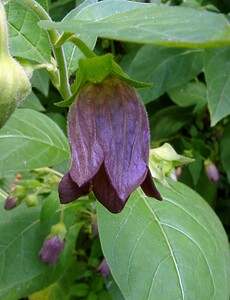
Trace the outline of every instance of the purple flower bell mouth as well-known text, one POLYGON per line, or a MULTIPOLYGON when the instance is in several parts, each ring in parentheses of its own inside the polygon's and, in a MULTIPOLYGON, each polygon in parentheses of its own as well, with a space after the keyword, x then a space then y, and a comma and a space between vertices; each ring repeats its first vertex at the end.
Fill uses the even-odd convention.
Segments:
POLYGON ((119 213, 123 208, 130 195, 137 187, 141 186, 146 195, 160 200, 162 199, 153 181, 148 166, 150 139, 150 134, 147 115, 144 105, 136 93, 135 89, 126 83, 114 77, 109 77, 99 84, 88 83, 81 90, 70 108, 68 118, 68 132, 71 149, 71 164, 69 172, 64 175, 59 185, 59 194, 61 203, 67 203, 76 199, 92 190, 97 198, 111 213, 119 213))

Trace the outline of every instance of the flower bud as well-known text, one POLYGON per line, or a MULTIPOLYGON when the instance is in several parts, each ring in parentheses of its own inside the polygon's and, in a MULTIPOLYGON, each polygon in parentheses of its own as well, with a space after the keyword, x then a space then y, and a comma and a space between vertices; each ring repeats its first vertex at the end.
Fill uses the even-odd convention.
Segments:
POLYGON ((208 178, 211 182, 215 182, 215 183, 219 181, 219 172, 217 168, 214 163, 210 161, 206 161, 205 164, 205 171, 208 178))
POLYGON ((31 85, 29 80, 26 74, 23 69, 18 62, 8 55, 3 55, 5 56, 0 56, 0 64, 1 68, 0 77, 0 128, 3 127, 20 102, 22 100, 30 93, 31 89, 31 85))
POLYGON ((36 193, 34 194, 27 195, 27 197, 25 199, 27 207, 33 207, 38 205, 38 201, 36 193))
POLYGON ((10 210, 14 208, 21 203, 21 201, 25 198, 26 194, 26 189, 25 187, 20 185, 16 185, 12 184, 10 188, 9 196, 6 198, 5 202, 4 207, 6 210, 10 210))
POLYGON ((42 261, 46 264, 51 265, 55 264, 60 255, 62 250, 63 250, 65 242, 64 240, 60 240, 58 236, 54 236, 51 238, 46 238, 41 249, 39 253, 39 255, 42 261))
POLYGON ((11 191, 10 194, 11 196, 19 200, 20 201, 25 198, 26 194, 26 188, 23 186, 19 185, 15 185, 11 191))
POLYGON ((12 58, 9 52, 8 45, 8 28, 4 6, 2 2, 0 2, 0 58, 0 121, 0 128, 4 126, 7 121, 16 108, 20 101, 24 99, 31 91, 31 85, 29 80, 24 70, 21 66, 16 60, 12 58))
POLYGON ((45 240, 41 249, 39 253, 39 255, 42 261, 46 264, 50 265, 55 264, 59 257, 64 247, 65 243, 65 238, 67 230, 63 222, 59 222, 61 223, 56 224, 51 227, 51 231, 50 233, 45 240))
POLYGON ((17 199, 13 197, 9 196, 8 196, 5 201, 4 207, 6 210, 10 210, 16 207, 18 203, 17 204, 17 199))
POLYGON ((101 274, 103 277, 107 277, 110 273, 110 269, 108 264, 106 260, 104 258, 101 263, 97 269, 97 272, 101 274))

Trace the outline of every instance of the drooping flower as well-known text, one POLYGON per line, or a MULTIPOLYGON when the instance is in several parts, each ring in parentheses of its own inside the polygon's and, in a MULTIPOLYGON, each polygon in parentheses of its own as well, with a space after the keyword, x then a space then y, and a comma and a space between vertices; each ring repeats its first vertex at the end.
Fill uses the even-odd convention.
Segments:
POLYGON ((80 91, 76 99, 71 106, 68 117, 68 132, 71 149, 71 164, 69 172, 65 174, 59 186, 59 194, 61 203, 67 203, 76 199, 92 190, 99 201, 111 212, 116 213, 121 211, 130 195, 138 186, 141 186, 146 195, 161 200, 161 196, 155 186, 148 166, 150 139, 150 135, 147 114, 144 106, 137 94, 134 88, 123 81, 114 77, 109 77, 99 84, 87 83, 80 91))
POLYGON ((60 255, 60 254, 64 247, 65 243, 65 241, 64 240, 60 240, 58 236, 53 236, 53 237, 45 239, 45 240, 41 249, 39 253, 39 255, 41 259, 45 264, 52 265, 56 262, 60 255))
POLYGON ((99 273, 104 277, 106 277, 110 275, 110 269, 108 264, 105 258, 104 258, 101 263, 97 269, 98 274, 99 273))
POLYGON ((214 163, 208 160, 208 161, 205 162, 205 171, 207 176, 210 181, 215 183, 219 181, 219 172, 217 168, 214 163))
POLYGON ((20 204, 25 197, 26 195, 26 189, 24 186, 12 184, 11 186, 10 184, 10 191, 8 196, 5 201, 4 207, 6 210, 10 210, 14 208, 20 204))
POLYGON ((5 201, 4 206, 4 207, 6 210, 10 210, 16 207, 17 205, 17 199, 13 197, 9 196, 8 196, 5 201))
POLYGON ((51 265, 55 264, 59 257, 65 245, 65 239, 67 231, 64 223, 63 222, 59 222, 51 227, 51 230, 49 235, 47 236, 39 253, 39 255, 42 261, 46 264, 51 265))

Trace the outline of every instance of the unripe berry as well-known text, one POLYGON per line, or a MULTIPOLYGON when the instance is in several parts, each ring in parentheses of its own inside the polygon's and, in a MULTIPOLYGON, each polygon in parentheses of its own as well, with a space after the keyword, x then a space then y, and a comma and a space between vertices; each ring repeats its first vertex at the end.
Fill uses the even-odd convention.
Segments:
POLYGON ((10 55, 8 47, 8 32, 6 16, 4 6, 2 2, 0 2, 0 128, 3 127, 20 102, 22 100, 30 93, 31 89, 31 85, 29 80, 24 70, 18 62, 10 55))
POLYGON ((1 70, 0 75, 0 128, 3 127, 20 102, 22 100, 30 93, 31 89, 31 85, 29 80, 25 72, 18 62, 9 56, 0 56, 0 66, 1 70))

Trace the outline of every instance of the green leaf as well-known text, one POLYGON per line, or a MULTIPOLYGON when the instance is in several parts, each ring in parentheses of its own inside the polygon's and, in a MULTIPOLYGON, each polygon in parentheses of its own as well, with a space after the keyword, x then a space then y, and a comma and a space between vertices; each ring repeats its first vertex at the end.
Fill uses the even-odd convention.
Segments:
POLYGON ((208 98, 208 104, 211 116, 211 125, 213 126, 223 118, 230 114, 230 96, 229 98, 230 92, 230 47, 225 47, 206 51, 205 60, 205 76, 207 84, 208 98))
POLYGON ((169 89, 168 93, 170 97, 173 101, 175 103, 181 107, 196 106, 197 109, 204 107, 207 103, 207 90, 205 85, 201 82, 190 82, 186 84, 170 90, 169 89))
POLYGON ((39 206, 33 208, 27 209, 22 205, 13 210, 9 211, 4 210, 3 205, 3 201, 0 201, 0 229, 1 233, 0 238, 0 296, 1 300, 9 300, 22 298, 36 291, 46 287, 60 278, 72 260, 72 255, 78 233, 80 228, 80 224, 71 226, 75 216, 76 208, 68 208, 65 212, 65 221, 68 231, 65 247, 57 263, 53 266, 48 266, 41 262, 38 255, 44 240, 49 233, 50 226, 58 222, 60 213, 56 213, 51 222, 41 225, 39 221, 40 210, 39 206))
POLYGON ((41 223, 43 223, 49 221, 51 217, 55 214, 60 205, 58 196, 57 191, 52 191, 50 195, 43 200, 42 206, 40 214, 40 219, 41 223))
POLYGON ((221 138, 221 158, 224 169, 228 177, 228 181, 230 182, 230 150, 229 152, 230 146, 230 123, 229 123, 225 126, 224 131, 224 133, 222 137, 221 138))
POLYGON ((194 78, 198 74, 200 73, 203 67, 203 51, 195 49, 182 49, 145 45, 138 51, 131 64, 128 73, 130 77, 140 81, 151 82, 153 83, 152 87, 141 90, 139 92, 145 103, 147 103, 157 98, 167 91, 181 85, 194 78))
POLYGON ((18 109, 12 116, 4 127, 0 131, 0 157, 1 155, 0 166, 0 174, 10 173, 42 167, 53 166, 63 161, 69 157, 69 150, 67 138, 55 122, 43 114, 33 110, 27 109, 18 109))
POLYGON ((150 120, 151 137, 153 141, 158 141, 166 138, 178 133, 178 132, 182 127, 191 122, 191 121, 193 117, 189 108, 181 108, 177 106, 173 105, 162 109, 160 110, 155 114, 150 115, 150 117, 149 122, 150 120))
POLYGON ((230 44, 230 27, 228 22, 224 15, 214 13, 203 10, 198 10, 190 8, 180 7, 174 7, 166 5, 145 4, 126 1, 104 1, 88 6, 82 10, 74 21, 59 22, 55 23, 50 21, 39 21, 40 26, 45 29, 56 29, 76 33, 88 33, 100 37, 139 43, 149 43, 168 46, 185 47, 203 47, 230 44))
POLYGON ((49 7, 48 0, 36 0, 36 2, 37 2, 48 12, 49 11, 49 7))
POLYGON ((32 92, 25 98, 27 99, 25 99, 21 102, 20 103, 19 107, 22 108, 28 108, 42 112, 46 111, 45 110, 44 106, 41 103, 39 99, 34 92, 32 92))
POLYGON ((229 296, 230 264, 229 247, 226 234, 219 219, 207 203, 195 192, 183 184, 171 182, 171 190, 161 185, 156 185, 164 199, 162 202, 146 197, 140 189, 134 192, 122 212, 118 214, 112 214, 98 203, 98 215, 99 229, 103 252, 110 267, 113 276, 126 300, 155 299, 171 300, 176 299, 195 299, 199 300, 210 299, 226 300, 229 296))
POLYGON ((111 295, 113 300, 125 300, 125 299, 122 294, 119 288, 114 280, 111 275, 110 275, 107 280, 107 288, 110 294, 111 295))
POLYGON ((49 76, 48 72, 44 69, 38 69, 33 72, 33 75, 31 80, 32 86, 39 90, 45 97, 47 97, 49 92, 49 76))
POLYGON ((11 1, 6 5, 6 9, 9 27, 9 40, 11 53, 12 55, 35 61, 39 63, 50 63, 51 56, 51 52, 49 40, 48 36, 46 31, 42 30, 38 25, 39 18, 32 11, 28 9, 24 6, 17 3, 11 1))
MULTIPOLYGON (((78 67, 78 62, 80 58, 84 57, 82 53, 73 43, 68 42, 64 44, 64 48, 67 67, 68 73, 70 76, 78 67)), ((96 0, 87 0, 78 6, 73 10, 69 12, 62 21, 70 21, 75 19, 82 9, 96 2, 96 0)), ((90 49, 93 49, 96 43, 96 39, 95 35, 81 33, 83 34, 77 34, 77 37, 81 39, 90 49)))
MULTIPOLYGON (((203 162, 202 158, 198 152, 194 152, 193 154, 194 162, 188 165, 188 168, 190 172, 193 182, 194 185, 196 186, 202 171, 203 167, 203 162)), ((209 185, 208 186, 209 188, 209 185)))

